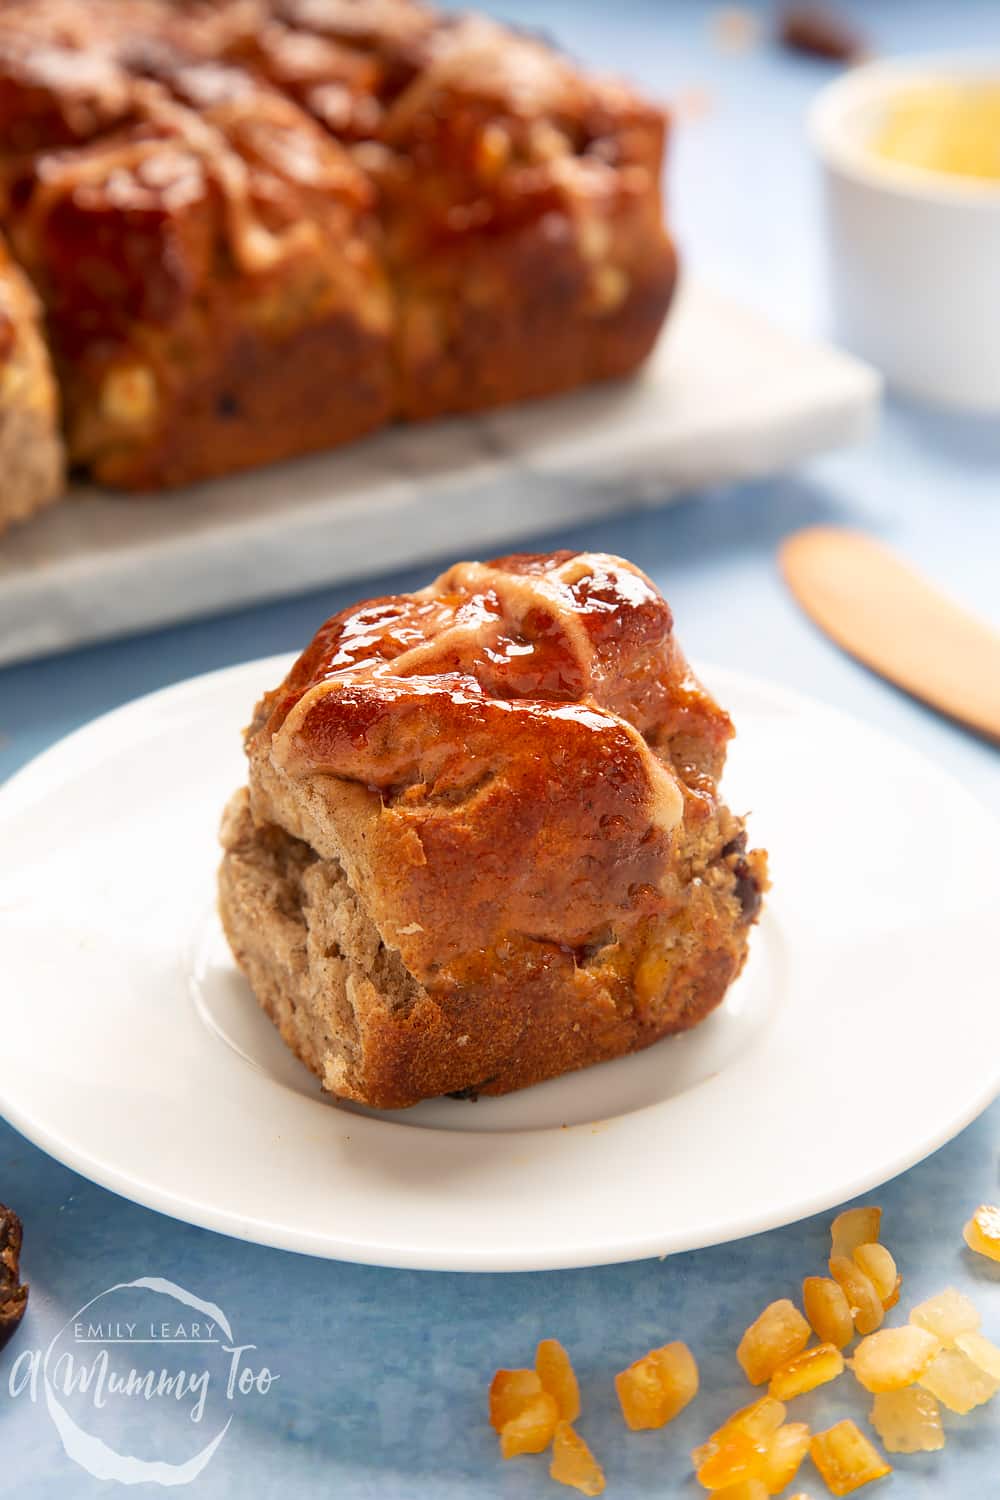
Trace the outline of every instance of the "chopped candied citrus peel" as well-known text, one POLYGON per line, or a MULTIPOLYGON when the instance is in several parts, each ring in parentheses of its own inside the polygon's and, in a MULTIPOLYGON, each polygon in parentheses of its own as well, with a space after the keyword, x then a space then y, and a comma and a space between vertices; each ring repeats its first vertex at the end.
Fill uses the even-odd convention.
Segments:
POLYGON ((882 1245, 877 1243, 859 1245, 852 1253, 852 1260, 872 1282, 883 1305, 896 1292, 898 1276, 897 1266, 891 1253, 882 1245))
POLYGON ((897 1274, 895 1285, 892 1291, 888 1297, 883 1299, 883 1309, 887 1312, 894 1308, 899 1302, 902 1283, 903 1279, 901 1274, 897 1274))
POLYGON ((889 1453, 910 1453, 936 1451, 943 1448, 945 1439, 939 1406, 934 1396, 918 1386, 911 1386, 904 1389, 880 1393, 875 1396, 871 1412, 871 1423, 889 1453))
POLYGON ((726 1432, 718 1441, 711 1439, 692 1454, 697 1480, 704 1488, 714 1491, 727 1488, 745 1480, 758 1477, 766 1446, 736 1428, 726 1432))
POLYGON ((570 1423, 576 1420, 580 1413, 580 1399, 578 1382, 567 1352, 557 1339, 545 1339, 537 1345, 535 1368, 542 1388, 555 1398, 561 1420, 570 1423))
POLYGON ((804 1349, 811 1335, 810 1325, 790 1300, 781 1299, 769 1304, 744 1333, 737 1350, 737 1358, 751 1384, 758 1385, 768 1381, 777 1369, 804 1349))
POLYGON ((890 1473, 891 1467, 851 1420, 845 1419, 826 1431, 813 1436, 810 1443, 810 1454, 815 1465, 832 1493, 838 1497, 847 1495, 864 1485, 890 1473))
POLYGON ((870 1334, 880 1327, 885 1316, 883 1304, 870 1278, 850 1259, 844 1256, 831 1256, 829 1263, 830 1274, 842 1288, 849 1303, 857 1332, 863 1335, 870 1334))
POLYGON ((808 1392, 838 1377, 844 1371, 844 1357, 835 1345, 826 1343, 807 1349, 784 1364, 772 1375, 768 1393, 780 1401, 788 1401, 808 1392))
POLYGON ((835 1218, 831 1226, 831 1255, 851 1257, 855 1249, 864 1244, 870 1244, 879 1242, 882 1212, 880 1207, 870 1206, 846 1210, 835 1218))
POLYGON ((771 1438, 760 1465, 760 1474, 769 1495, 779 1494, 794 1479, 809 1448, 810 1430, 806 1423, 787 1423, 778 1428, 771 1438))
POLYGON ((615 1385, 624 1418, 630 1429, 637 1430, 661 1427, 674 1418, 697 1394, 699 1383, 698 1368, 693 1355, 684 1343, 675 1342, 652 1351, 615 1376, 615 1385))
POLYGON ((765 1484, 757 1478, 751 1478, 728 1486, 724 1489, 715 1491, 713 1500, 768 1500, 769 1492, 765 1484))
POLYGON ((991 1378, 1000 1380, 1000 1348, 976 1331, 958 1335, 955 1346, 982 1371, 991 1378))
POLYGON ((860 1384, 871 1393, 895 1391, 914 1384, 924 1373, 941 1350, 940 1341, 926 1329, 911 1324, 896 1328, 883 1329, 863 1339, 855 1351, 852 1367, 860 1384))
POLYGON ((803 1281, 803 1301, 805 1314, 816 1336, 824 1343, 830 1343, 842 1349, 854 1338, 854 1326, 851 1308, 844 1291, 838 1283, 831 1278, 812 1276, 803 1281))
POLYGON ((500 1447, 503 1458, 507 1459, 524 1454, 534 1454, 542 1452, 552 1440, 558 1420, 558 1410, 554 1398, 544 1391, 529 1400, 518 1413, 504 1424, 500 1432, 500 1447))
POLYGON ((527 1369, 508 1370, 500 1369, 494 1376, 489 1389, 489 1420, 494 1429, 499 1432, 507 1422, 516 1417, 537 1396, 542 1393, 542 1385, 536 1371, 527 1369))
POLYGON ((602 1469, 585 1441, 574 1429, 568 1421, 560 1420, 555 1429, 549 1475, 559 1483, 575 1488, 587 1496, 597 1496, 603 1493, 605 1486, 605 1477, 602 1469))
POLYGON ((707 1489, 718 1490, 757 1476, 773 1436, 783 1423, 786 1413, 785 1406, 768 1395, 736 1412, 703 1444, 691 1454, 698 1481, 707 1489))
POLYGON ((993 1398, 1000 1389, 1000 1380, 991 1376, 959 1349, 946 1349, 939 1353, 920 1378, 920 1385, 930 1391, 949 1411, 964 1415, 993 1398))
POLYGON ((963 1233, 966 1244, 974 1251, 996 1261, 1000 1261, 1000 1207, 993 1205, 981 1205, 964 1227, 963 1233))
POLYGON ((944 1347, 954 1346, 959 1336, 979 1331, 981 1321, 979 1312, 969 1298, 955 1288, 950 1287, 912 1308, 909 1317, 910 1323, 925 1329, 936 1336, 944 1347))

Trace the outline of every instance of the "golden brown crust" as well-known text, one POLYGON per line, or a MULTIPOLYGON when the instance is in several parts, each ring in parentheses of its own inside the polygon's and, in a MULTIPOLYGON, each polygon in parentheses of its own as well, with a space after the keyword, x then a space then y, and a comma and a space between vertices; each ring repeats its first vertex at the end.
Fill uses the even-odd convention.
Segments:
POLYGON ((63 450, 58 428, 58 404, 54 377, 40 329, 40 312, 33 291, 20 269, 11 261, 4 244, 0 240, 0 476, 0 533, 11 523, 25 519, 59 499, 63 485, 63 450))
POLYGON ((660 219, 664 116, 621 86, 585 78, 549 47, 481 18, 443 16, 407 0, 10 0, 0 7, 0 216, 43 299, 64 397, 70 456, 105 482, 130 488, 169 485, 344 442, 394 418, 418 419, 540 396, 632 370, 650 350, 673 294, 677 261, 660 219))
POLYGON ((420 593, 369 602, 329 620, 281 686, 263 699, 247 737, 251 793, 229 819, 220 903, 234 953, 290 1044, 336 1093, 389 1108, 455 1089, 501 1092, 638 1048, 697 1021, 719 1001, 742 964, 767 873, 763 853, 746 854, 742 825, 718 800, 715 783, 732 725, 692 677, 673 638, 670 611, 647 578, 619 558, 561 553, 457 565, 420 593), (351 909, 370 938, 322 935, 331 912, 351 909), (301 964, 277 959, 274 934, 279 915, 301 964), (326 1006, 343 1019, 317 1044, 315 1017, 326 1006), (333 948, 344 970, 319 973, 333 948))

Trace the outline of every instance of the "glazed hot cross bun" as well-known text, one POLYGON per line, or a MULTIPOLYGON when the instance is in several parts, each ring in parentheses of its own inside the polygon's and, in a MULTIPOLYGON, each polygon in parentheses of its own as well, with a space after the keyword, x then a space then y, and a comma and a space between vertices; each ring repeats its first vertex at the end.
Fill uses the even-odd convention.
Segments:
POLYGON ((651 581, 628 561, 602 554, 561 552, 455 565, 422 591, 365 602, 327 620, 280 686, 261 699, 245 739, 251 774, 224 817, 219 904, 233 953, 287 1043, 333 1093, 376 1107, 400 1107, 443 1093, 502 1093, 641 1048, 700 1021, 721 999, 742 965, 767 878, 764 852, 747 852, 743 823, 720 802, 716 786, 733 726, 693 676, 674 639, 671 612, 651 581))

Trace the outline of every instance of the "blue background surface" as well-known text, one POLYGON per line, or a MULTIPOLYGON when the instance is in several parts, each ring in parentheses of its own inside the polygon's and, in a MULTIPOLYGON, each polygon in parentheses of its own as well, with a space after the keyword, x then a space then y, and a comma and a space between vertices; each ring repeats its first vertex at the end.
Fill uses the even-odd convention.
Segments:
MULTIPOLYGON (((67 1460, 43 1404, 8 1395, 8 1374, 19 1351, 44 1345, 82 1302, 116 1281, 159 1273, 222 1305, 237 1333, 280 1378, 267 1395, 246 1398, 216 1457, 190 1490, 207 1499, 236 1494, 388 1500, 476 1495, 511 1500, 563 1493, 546 1478, 547 1458, 502 1464, 483 1418, 485 1386, 495 1366, 528 1363, 539 1336, 558 1335, 571 1350, 584 1386, 584 1432, 605 1463, 610 1497, 695 1496, 686 1453, 748 1393, 732 1354, 739 1334, 764 1304, 824 1267, 828 1216, 725 1247, 630 1266, 506 1277, 417 1274, 338 1265, 230 1241, 126 1203, 76 1177, 0 1123, 0 1198, 15 1206, 27 1225, 25 1273, 32 1283, 30 1310, 17 1339, 0 1357, 0 1485, 27 1500, 107 1495, 118 1486, 92 1479, 67 1460), (701 1362, 704 1394, 661 1434, 625 1435, 610 1383, 615 1370, 667 1338, 687 1339, 701 1362)), ((1000 620, 1000 423, 946 416, 891 401, 877 437, 864 448, 824 458, 789 476, 554 535, 551 545, 604 548, 634 557, 666 591, 690 655, 766 675, 829 701, 913 743, 957 774, 994 810, 1000 809, 997 752, 897 693, 836 652, 794 609, 777 576, 775 546, 783 535, 815 521, 859 525, 883 537, 981 614, 1000 620)), ((711 112, 680 131, 670 179, 671 210, 689 265, 794 329, 823 328, 821 242, 814 168, 802 133, 803 112, 829 67, 763 47, 729 56, 713 43, 708 5, 505 0, 497 12, 552 29, 580 57, 634 75, 661 95, 692 87, 709 91, 711 112)), ((80 723, 141 693, 208 669, 303 645, 321 619, 352 597, 348 587, 0 671, 0 770, 4 775, 80 723)), ((978 1299, 987 1332, 1000 1337, 1000 1270, 962 1250, 960 1227, 977 1202, 998 1199, 999 1103, 955 1141, 876 1195, 885 1206, 884 1234, 905 1272, 904 1305, 952 1282, 978 1299)), ((1000 1493, 1000 1404, 950 1421, 945 1453, 901 1459, 884 1490, 901 1500, 1000 1493)), ((996 39, 996 6, 898 2, 854 8, 879 51, 984 45, 996 39)), ((190 1451, 188 1416, 160 1400, 122 1420, 116 1439, 133 1450, 190 1451)), ((815 1424, 865 1410, 851 1381, 797 1403, 815 1424)), ((426 580, 424 570, 371 582, 374 594, 426 580)), ((807 1463, 799 1483, 816 1498, 826 1491, 807 1463)), ((998 1002, 996 974, 982 975, 984 1005, 998 1002)), ((866 1068, 857 1089, 879 1086, 866 1068)))

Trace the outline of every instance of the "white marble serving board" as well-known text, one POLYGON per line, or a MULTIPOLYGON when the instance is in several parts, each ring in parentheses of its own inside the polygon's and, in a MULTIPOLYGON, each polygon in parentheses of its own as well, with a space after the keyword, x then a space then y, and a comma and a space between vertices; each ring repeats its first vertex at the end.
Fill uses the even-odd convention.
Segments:
POLYGON ((345 449, 156 497, 131 498, 80 486, 62 506, 0 538, 0 661, 8 661, 430 559, 483 554, 572 522, 662 503, 703 486, 781 470, 820 450, 857 439, 869 430, 881 387, 875 371, 842 352, 794 337, 702 285, 686 284, 655 354, 640 377, 533 404, 428 425, 394 428, 345 449))

